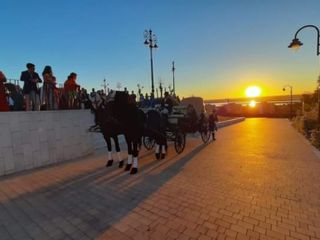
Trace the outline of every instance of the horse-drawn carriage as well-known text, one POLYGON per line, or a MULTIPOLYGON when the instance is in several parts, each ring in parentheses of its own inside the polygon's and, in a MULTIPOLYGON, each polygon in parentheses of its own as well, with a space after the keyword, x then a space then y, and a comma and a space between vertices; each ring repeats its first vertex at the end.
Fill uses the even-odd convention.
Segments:
MULTIPOLYGON (((186 134, 200 132, 204 144, 208 141, 210 137, 208 122, 204 107, 202 98, 195 97, 183 99, 178 106, 173 106, 171 114, 162 114, 159 110, 154 108, 143 109, 138 109, 135 103, 126 92, 112 92, 107 96, 96 103, 92 103, 93 110, 95 114, 95 122, 100 127, 98 131, 102 133, 106 141, 108 149, 108 160, 106 167, 111 166, 113 162, 111 142, 111 138, 114 139, 119 165, 120 168, 125 164, 120 157, 120 149, 117 135, 123 134, 127 143, 128 159, 125 170, 131 170, 130 173, 135 174, 138 170, 138 164, 139 144, 143 135, 144 139, 144 146, 149 150, 156 144, 155 154, 157 159, 163 159, 166 154, 168 140, 174 142, 174 146, 177 153, 182 153, 186 144, 186 134)), ((96 127, 91 127, 89 131, 97 132, 96 127)))
MULTIPOLYGON (((175 150, 178 154, 182 153, 185 147, 186 143, 186 134, 191 133, 195 133, 199 132, 204 143, 208 142, 210 137, 210 133, 209 129, 208 118, 204 106, 203 99, 199 97, 189 97, 182 100, 179 105, 173 106, 172 113, 168 115, 167 119, 167 123, 165 127, 165 136, 168 141, 173 141, 175 150)), ((145 147, 148 149, 152 149, 155 143, 154 137, 150 136, 144 136, 143 142, 145 147)))

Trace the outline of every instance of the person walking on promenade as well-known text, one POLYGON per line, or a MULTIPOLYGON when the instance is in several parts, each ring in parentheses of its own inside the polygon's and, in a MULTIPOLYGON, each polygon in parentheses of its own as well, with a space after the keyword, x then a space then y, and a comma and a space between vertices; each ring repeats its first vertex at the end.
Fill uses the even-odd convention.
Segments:
POLYGON ((217 139, 215 137, 215 133, 217 130, 217 125, 218 119, 217 112, 215 108, 213 108, 212 112, 209 116, 208 120, 209 122, 209 130, 211 131, 212 135, 212 139, 213 141, 217 139))
POLYGON ((26 111, 35 110, 40 110, 40 105, 39 92, 37 84, 42 82, 41 78, 39 77, 38 73, 35 72, 35 65, 31 63, 27 63, 26 68, 27 66, 27 71, 23 71, 21 74, 20 80, 24 82, 23 91, 26 103, 26 111))
POLYGON ((46 109, 47 110, 53 110, 55 107, 55 97, 54 90, 55 92, 56 79, 53 75, 52 69, 51 66, 45 66, 45 67, 42 73, 44 83, 43 86, 43 99, 45 103, 46 109))
POLYGON ((0 111, 9 111, 9 107, 8 102, 6 96, 4 83, 6 82, 6 78, 4 74, 0 70, 0 111))
POLYGON ((64 91, 66 99, 67 107, 68 108, 76 108, 76 100, 78 93, 80 89, 80 85, 76 84, 77 74, 73 72, 71 72, 64 84, 64 91))

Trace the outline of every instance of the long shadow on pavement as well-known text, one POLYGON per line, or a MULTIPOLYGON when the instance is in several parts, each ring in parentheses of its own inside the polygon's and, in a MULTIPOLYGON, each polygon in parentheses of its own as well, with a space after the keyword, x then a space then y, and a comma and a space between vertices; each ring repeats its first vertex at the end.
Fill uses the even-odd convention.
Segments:
MULTIPOLYGON (((89 238, 96 238, 129 213, 148 197, 181 171, 187 162, 208 145, 201 144, 183 156, 176 155, 166 160, 149 162, 141 166, 138 175, 132 176, 120 169, 104 170, 94 170, 86 175, 81 175, 53 185, 46 187, 34 192, 24 194, 1 204, 9 214, 2 215, 16 221, 18 215, 23 216, 18 220, 18 224, 28 236, 38 239, 48 236, 58 239, 63 239, 68 236, 74 238, 79 238, 84 235, 89 238)), ((0 212, 5 211, 1 207, 0 212)), ((2 220, 0 217, 0 226, 2 220)))

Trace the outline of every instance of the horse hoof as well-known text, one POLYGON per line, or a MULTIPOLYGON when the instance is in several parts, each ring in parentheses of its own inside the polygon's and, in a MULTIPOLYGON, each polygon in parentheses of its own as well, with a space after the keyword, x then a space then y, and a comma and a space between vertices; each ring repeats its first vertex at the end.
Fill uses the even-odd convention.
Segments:
POLYGON ((108 160, 107 165, 106 163, 106 167, 108 167, 112 166, 113 162, 113 160, 108 160))
POLYGON ((156 153, 155 156, 158 161, 160 158, 160 154, 158 153, 156 153))
POLYGON ((131 168, 132 164, 127 164, 125 168, 125 171, 129 171, 131 168))
POLYGON ((136 174, 138 171, 138 169, 136 168, 132 168, 130 172, 130 174, 136 174))
POLYGON ((165 158, 165 154, 161 154, 161 159, 164 159, 165 158))
POLYGON ((119 162, 119 168, 122 168, 124 164, 124 161, 123 160, 119 162))

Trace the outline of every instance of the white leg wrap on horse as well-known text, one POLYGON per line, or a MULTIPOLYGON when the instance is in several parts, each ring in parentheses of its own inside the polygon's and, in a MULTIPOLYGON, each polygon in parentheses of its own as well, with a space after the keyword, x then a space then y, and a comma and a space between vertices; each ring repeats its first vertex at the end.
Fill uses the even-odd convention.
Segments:
POLYGON ((110 151, 108 151, 108 160, 111 160, 112 158, 112 152, 110 151))
POLYGON ((139 158, 135 157, 133 159, 133 168, 138 168, 138 159, 139 158))
POLYGON ((117 159, 120 163, 121 159, 122 161, 121 156, 121 152, 117 152, 117 159))
POLYGON ((160 152, 160 145, 158 144, 156 144, 155 152, 158 153, 160 152))
POLYGON ((166 149, 164 145, 162 145, 162 153, 165 154, 166 154, 166 149))
POLYGON ((132 164, 132 155, 128 155, 128 162, 126 163, 131 164, 132 164))

